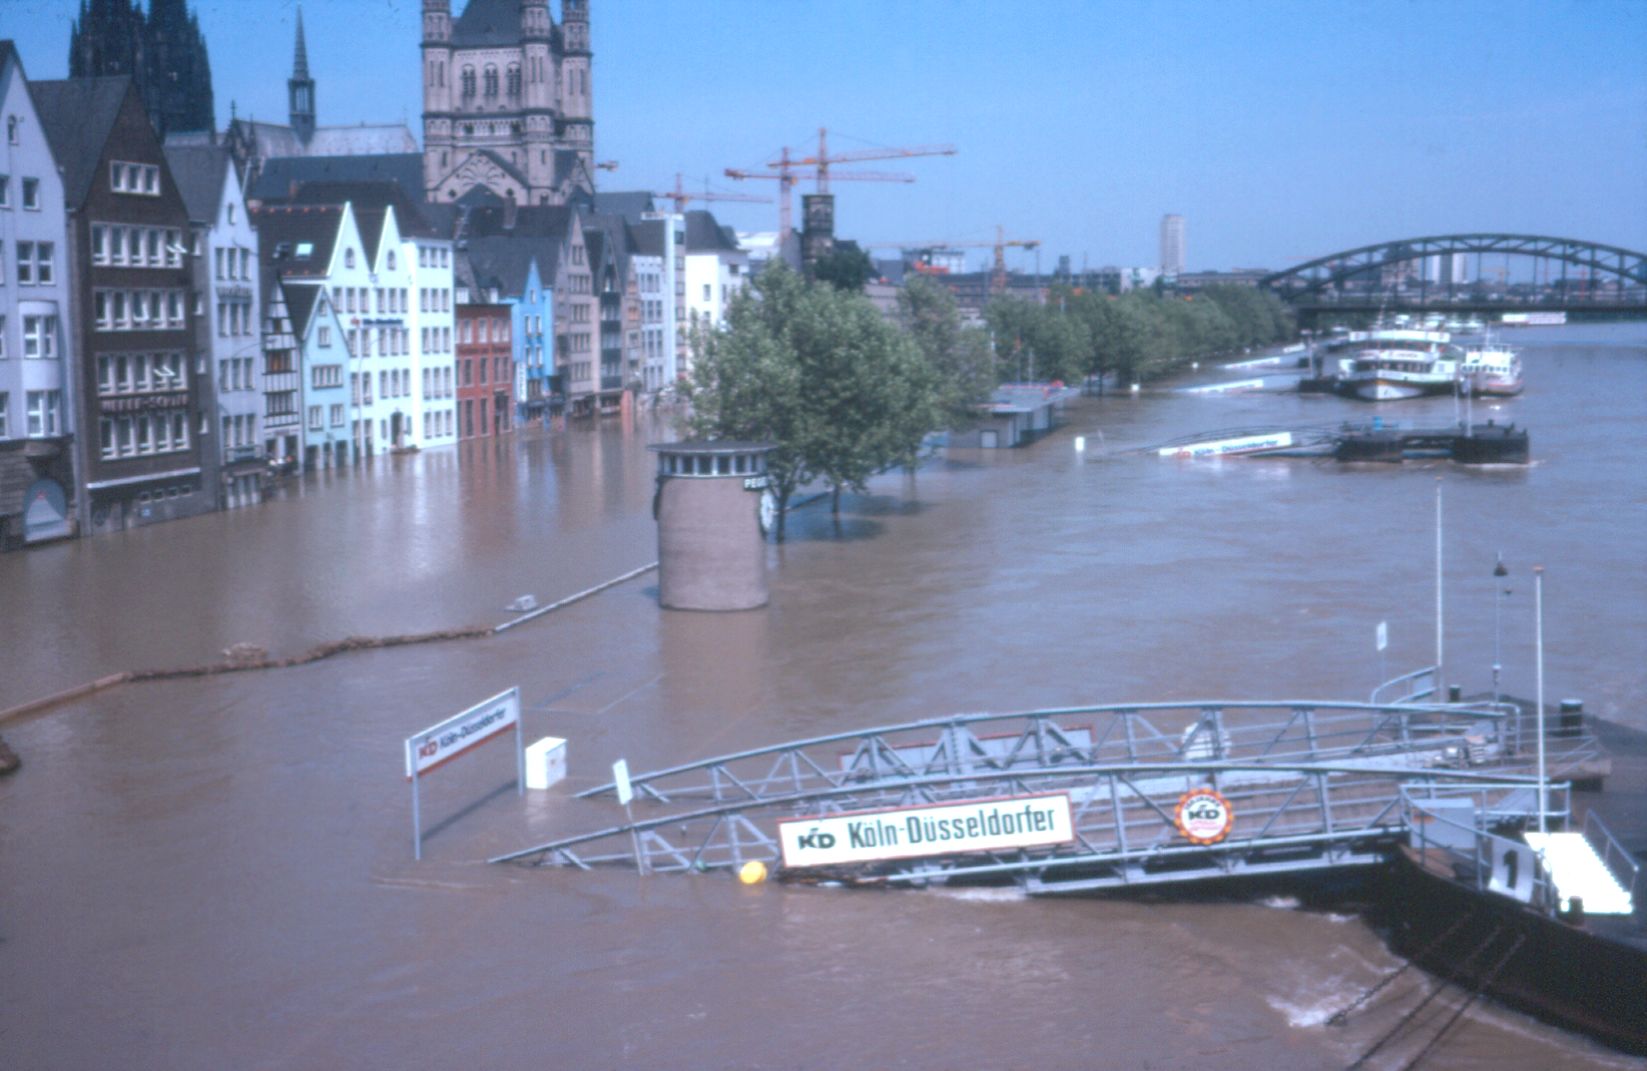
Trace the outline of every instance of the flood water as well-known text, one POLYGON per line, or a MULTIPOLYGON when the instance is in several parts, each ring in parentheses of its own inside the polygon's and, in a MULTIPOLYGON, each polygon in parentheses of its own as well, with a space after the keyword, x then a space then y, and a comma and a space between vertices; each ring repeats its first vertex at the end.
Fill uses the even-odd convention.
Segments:
MULTIPOLYGON (((1474 692, 1491 686, 1495 553, 1511 568, 1501 627, 1506 691, 1533 694, 1533 564, 1545 564, 1546 698, 1581 696, 1592 713, 1647 730, 1647 324, 1523 331, 1529 390, 1474 413, 1532 428, 1533 466, 1471 471, 1441 463, 1349 467, 1312 461, 1173 462, 1123 451, 1193 431, 1369 418, 1365 403, 1281 394, 1199 397, 1158 393, 1078 402, 1063 429, 1023 451, 959 451, 847 498, 838 523, 818 504, 792 514, 789 542, 770 548, 772 604, 759 612, 708 615, 660 611, 651 574, 494 638, 350 654, 299 668, 124 686, 0 727, 26 765, 0 784, 0 1063, 19 1068, 713 1067, 1316 1068, 1350 1064, 1434 983, 1412 971, 1343 1028, 1324 1020, 1400 963, 1356 914, 1304 911, 1285 896, 1237 903, 1023 900, 1008 892, 870 892, 737 884, 726 876, 668 877, 486 866, 487 856, 617 820, 612 804, 570 800, 622 755, 637 771, 791 738, 961 711, 1216 697, 1362 699, 1379 679, 1376 624, 1389 622, 1388 675, 1434 660, 1434 487, 1444 486, 1447 678, 1474 692), (553 792, 516 796, 509 748, 491 743, 425 781, 425 861, 414 864, 401 740, 488 695, 519 685, 527 735, 569 739, 570 779, 553 792)), ((118 670, 199 664, 242 642, 286 656, 331 639, 500 622, 515 595, 557 599, 655 559, 652 439, 673 437, 664 424, 644 419, 517 437, 301 479, 265 506, 0 557, 0 709, 118 670)), ((1474 1007, 1425 1066, 1512 1069, 1640 1066, 1581 1039, 1485 1003, 1474 1007)), ((1450 399, 1384 405, 1385 420, 1450 423, 1450 399)), ((1400 1067, 1423 1046, 1424 1035, 1384 1050, 1370 1067, 1400 1067)))

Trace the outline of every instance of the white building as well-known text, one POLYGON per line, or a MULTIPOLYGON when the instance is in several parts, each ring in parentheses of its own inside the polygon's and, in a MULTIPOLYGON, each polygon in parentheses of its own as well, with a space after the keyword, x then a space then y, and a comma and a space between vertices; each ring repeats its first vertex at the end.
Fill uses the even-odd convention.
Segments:
POLYGON ((262 421, 265 407, 261 301, 257 237, 227 148, 193 140, 166 144, 167 161, 187 207, 195 233, 192 244, 196 262, 197 323, 202 353, 214 385, 221 468, 220 504, 227 509, 260 502, 265 456, 262 421))
MULTIPOLYGON (((740 246, 735 236, 720 226, 713 215, 707 211, 693 210, 685 214, 686 252, 684 270, 684 297, 687 332, 697 328, 709 330, 724 325, 727 308, 732 296, 745 285, 748 277, 749 256, 740 246)), ((690 375, 690 357, 677 371, 682 375, 690 375)))
POLYGON ((1180 274, 1185 270, 1185 223, 1183 215, 1168 214, 1163 216, 1160 226, 1160 268, 1162 273, 1169 276, 1180 274))
POLYGON ((0 41, 0 260, 0 548, 69 534, 67 507, 74 483, 71 443, 76 410, 70 353, 70 280, 64 182, 30 94, 21 60, 9 41, 0 41))
POLYGON ((341 205, 310 204, 267 207, 257 217, 266 270, 271 265, 288 284, 307 283, 325 286, 344 332, 349 354, 350 438, 357 458, 400 448, 424 448, 456 442, 453 271, 451 242, 420 233, 406 232, 396 205, 345 202, 341 205))

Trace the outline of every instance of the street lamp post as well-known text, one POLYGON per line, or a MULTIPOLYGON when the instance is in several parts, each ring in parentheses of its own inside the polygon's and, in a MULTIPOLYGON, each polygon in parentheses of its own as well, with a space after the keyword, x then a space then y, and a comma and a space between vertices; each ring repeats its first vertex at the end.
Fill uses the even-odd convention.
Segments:
POLYGON ((1542 587, 1543 565, 1534 566, 1535 586, 1536 710, 1537 757, 1537 774, 1539 801, 1539 833, 1547 832, 1546 810, 1547 803, 1543 685, 1544 677, 1542 602, 1542 587))
POLYGON ((1493 699, 1495 705, 1501 700, 1500 686, 1501 664, 1501 608, 1503 596, 1509 593, 1509 589, 1504 587, 1502 579, 1508 575, 1508 571, 1502 560, 1502 555, 1500 551, 1493 571, 1495 594, 1495 617, 1494 650, 1492 669, 1493 699))

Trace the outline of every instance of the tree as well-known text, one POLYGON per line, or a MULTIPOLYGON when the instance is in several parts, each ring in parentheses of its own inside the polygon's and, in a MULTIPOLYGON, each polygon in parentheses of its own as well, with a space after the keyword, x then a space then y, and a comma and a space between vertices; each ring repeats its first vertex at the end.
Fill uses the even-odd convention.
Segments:
POLYGON ((937 379, 913 339, 889 323, 867 299, 823 283, 808 283, 779 263, 763 271, 729 307, 726 328, 700 338, 696 366, 685 392, 692 405, 691 430, 700 436, 774 441, 778 446, 768 457, 769 478, 779 503, 778 539, 784 538, 788 501, 801 484, 817 478, 828 484, 836 512, 843 489, 862 490, 871 475, 895 464, 913 464, 923 437, 939 424, 937 379))
POLYGON ((913 340, 933 376, 939 426, 955 429, 966 427, 976 420, 976 405, 986 401, 997 382, 986 331, 962 326, 953 293, 945 286, 923 276, 908 277, 896 300, 899 325, 913 340))
POLYGON ((879 275, 871 257, 854 242, 841 241, 835 244, 831 252, 817 259, 812 266, 811 273, 815 280, 829 284, 837 289, 854 293, 861 293, 868 282, 879 275))
POLYGON ((768 479, 778 504, 777 537, 783 539, 788 503, 796 488, 810 478, 802 446, 807 404, 788 326, 802 300, 806 285, 792 272, 780 266, 763 271, 733 297, 728 307, 726 329, 700 332, 694 340, 695 357, 692 374, 681 387, 691 407, 690 432, 700 437, 776 443, 767 458, 768 479))

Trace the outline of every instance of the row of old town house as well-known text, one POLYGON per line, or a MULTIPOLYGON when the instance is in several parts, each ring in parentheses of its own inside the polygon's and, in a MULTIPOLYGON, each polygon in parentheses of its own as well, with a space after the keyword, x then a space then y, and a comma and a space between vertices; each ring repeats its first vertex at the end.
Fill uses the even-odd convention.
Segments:
POLYGON ((0 45, 0 549, 257 504, 278 475, 354 463, 385 452, 445 447, 555 418, 593 416, 664 395, 689 369, 691 327, 720 322, 728 298, 748 276, 748 257, 707 211, 669 211, 646 194, 594 194, 570 204, 523 204, 482 197, 428 204, 419 173, 398 179, 393 156, 330 161, 262 159, 250 176, 226 138, 209 134, 157 135, 133 80, 124 76, 29 82, 15 46, 0 45))

